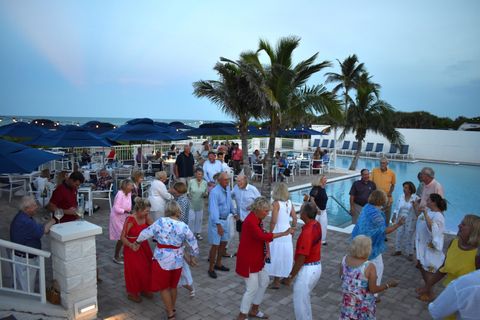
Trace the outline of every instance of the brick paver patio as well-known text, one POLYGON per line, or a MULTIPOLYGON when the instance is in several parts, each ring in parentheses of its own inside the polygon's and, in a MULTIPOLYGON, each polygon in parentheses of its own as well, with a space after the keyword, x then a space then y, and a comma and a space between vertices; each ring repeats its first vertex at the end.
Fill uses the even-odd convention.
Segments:
MULTIPOLYGON (((199 242, 200 250, 199 266, 192 269, 196 294, 195 298, 190 298, 187 290, 180 288, 176 307, 178 319, 192 320, 207 319, 234 319, 238 313, 241 299, 245 288, 243 279, 235 274, 235 258, 224 258, 224 264, 232 270, 228 272, 217 272, 218 279, 209 278, 206 271, 208 267, 207 256, 209 248, 205 233, 205 240, 199 242)), ((97 237, 98 265, 102 282, 98 284, 99 319, 162 319, 166 318, 162 302, 157 292, 152 300, 145 300, 138 304, 128 300, 126 295, 123 274, 123 266, 116 264, 112 261, 114 246, 114 242, 108 239, 108 228, 109 216, 108 203, 104 201, 96 202, 103 208, 90 217, 86 217, 86 220, 103 227, 103 234, 97 237)), ((430 319, 426 305, 415 298, 414 288, 421 284, 420 274, 413 264, 404 257, 391 257, 394 236, 389 235, 388 250, 383 256, 385 265, 384 280, 392 278, 400 280, 399 286, 381 295, 382 302, 377 305, 377 319, 430 319)), ((349 235, 328 230, 328 246, 322 247, 322 273, 319 283, 313 291, 312 304, 314 319, 338 319, 341 300, 340 280, 338 275, 339 263, 347 250, 349 235)), ((292 299, 292 288, 282 287, 278 290, 267 290, 261 309, 270 315, 270 319, 294 319, 292 299)), ((10 222, 17 210, 18 196, 9 205, 4 196, 0 200, 0 238, 9 239, 8 229, 10 222)), ((238 236, 236 236, 228 251, 235 252, 238 244, 238 236)), ((47 281, 51 282, 51 261, 47 261, 47 281)), ((43 242, 44 251, 49 249, 48 235, 43 242)), ((312 177, 306 177, 304 183, 312 177)), ((437 288, 437 294, 442 288, 437 288)), ((302 184, 301 180, 295 183, 302 184)))

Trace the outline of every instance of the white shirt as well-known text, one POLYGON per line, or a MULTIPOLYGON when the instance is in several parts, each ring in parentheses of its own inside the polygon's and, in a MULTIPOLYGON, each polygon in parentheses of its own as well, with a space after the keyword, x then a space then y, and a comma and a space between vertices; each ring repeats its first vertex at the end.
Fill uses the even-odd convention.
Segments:
POLYGON ((235 185, 232 192, 232 196, 235 200, 237 205, 236 208, 236 214, 239 215, 241 221, 244 221, 250 211, 247 209, 253 202, 257 197, 260 197, 260 194, 257 188, 252 185, 248 184, 244 189, 239 188, 238 185, 235 185))
POLYGON ((161 180, 155 179, 151 184, 149 191, 149 200, 151 204, 151 211, 158 211, 163 214, 166 201, 172 199, 173 199, 173 195, 169 193, 165 185, 161 180))
POLYGON ((415 202, 418 198, 419 197, 415 194, 411 195, 410 200, 407 202, 405 199, 405 194, 402 194, 398 199, 396 207, 395 206, 393 217, 396 218, 398 217, 399 218, 403 216, 407 217, 408 216, 412 214, 414 214, 413 206, 413 202, 415 202))
POLYGON ((435 300, 429 304, 428 308, 431 315, 434 319, 441 319, 455 313, 458 319, 479 319, 480 307, 480 270, 477 270, 461 277, 451 282, 435 300))
POLYGON ((215 160, 214 164, 213 162, 212 164, 208 159, 203 165, 204 174, 204 179, 208 182, 215 182, 213 178, 215 174, 222 172, 222 164, 219 160, 215 160))

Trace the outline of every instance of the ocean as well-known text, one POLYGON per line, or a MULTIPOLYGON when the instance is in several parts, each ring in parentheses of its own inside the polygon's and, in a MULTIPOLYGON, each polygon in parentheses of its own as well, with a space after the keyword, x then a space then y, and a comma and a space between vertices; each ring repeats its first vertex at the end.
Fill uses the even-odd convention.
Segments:
MULTIPOLYGON (((133 118, 119 118, 83 117, 64 117, 28 116, 6 116, 0 115, 0 126, 6 125, 16 121, 25 122, 29 122, 36 119, 48 119, 57 122, 61 125, 81 125, 90 121, 97 121, 110 123, 117 126, 121 126, 133 118)), ((152 118, 152 120, 162 122, 169 123, 175 121, 180 121, 187 125, 194 127, 198 127, 200 125, 204 123, 209 123, 214 121, 204 120, 196 120, 174 119, 158 119, 152 118)))

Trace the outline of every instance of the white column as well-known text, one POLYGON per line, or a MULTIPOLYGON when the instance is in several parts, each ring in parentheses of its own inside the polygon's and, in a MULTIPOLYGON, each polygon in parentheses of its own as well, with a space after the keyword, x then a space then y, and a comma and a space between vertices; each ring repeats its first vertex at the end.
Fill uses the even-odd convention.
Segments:
POLYGON ((96 260, 96 256, 95 235, 102 234, 102 228, 86 221, 74 221, 55 225, 51 229, 50 233, 51 239, 51 246, 53 273, 53 279, 57 280, 59 284, 61 292, 61 303, 68 311, 70 319, 96 319, 98 310, 96 272, 97 267, 96 260))

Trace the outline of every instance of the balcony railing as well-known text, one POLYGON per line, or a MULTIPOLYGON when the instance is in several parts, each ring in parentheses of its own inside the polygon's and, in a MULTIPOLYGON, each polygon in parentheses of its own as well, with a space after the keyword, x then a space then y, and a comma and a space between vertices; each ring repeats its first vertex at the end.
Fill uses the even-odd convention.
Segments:
POLYGON ((42 303, 46 303, 45 268, 45 258, 50 258, 52 253, 0 239, 0 291, 12 293, 18 293, 39 298, 42 303), (23 273, 26 279, 17 279, 17 273, 20 267, 27 271, 23 273), (39 282, 39 292, 35 292, 36 277, 38 275, 39 282), (20 280, 27 285, 26 289, 20 288, 20 280), (32 275, 35 277, 35 279, 31 279, 32 275))

